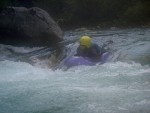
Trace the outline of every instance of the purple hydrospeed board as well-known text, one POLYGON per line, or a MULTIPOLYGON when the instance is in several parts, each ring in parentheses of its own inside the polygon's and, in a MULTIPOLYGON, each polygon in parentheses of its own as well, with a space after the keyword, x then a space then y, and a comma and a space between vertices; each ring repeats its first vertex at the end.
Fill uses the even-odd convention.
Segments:
POLYGON ((106 62, 107 62, 108 58, 109 58, 110 54, 109 52, 106 52, 101 55, 103 56, 101 56, 99 61, 98 62, 94 62, 92 61, 88 58, 87 57, 73 56, 67 59, 66 58, 65 65, 68 67, 77 66, 81 65, 85 65, 92 66, 98 64, 96 63, 101 64, 102 64, 106 62))

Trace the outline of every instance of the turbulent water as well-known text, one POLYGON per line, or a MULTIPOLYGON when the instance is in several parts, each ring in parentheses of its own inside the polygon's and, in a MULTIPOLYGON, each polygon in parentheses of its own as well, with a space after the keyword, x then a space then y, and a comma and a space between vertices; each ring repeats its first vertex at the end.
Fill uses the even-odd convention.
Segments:
MULTIPOLYGON (((73 31, 65 31, 65 39, 70 39, 78 37, 82 35, 89 35, 93 37, 93 41, 98 43, 100 45, 110 40, 114 42, 110 47, 113 54, 111 61, 102 65, 90 66, 80 66, 71 68, 66 71, 63 70, 63 67, 54 71, 55 70, 50 69, 47 57, 44 56, 45 60, 35 59, 36 55, 32 54, 32 58, 28 58, 28 55, 24 57, 23 55, 18 56, 18 52, 24 54, 31 51, 39 49, 38 47, 33 48, 21 47, 16 47, 5 45, 0 44, 0 109, 0 113, 149 113, 150 111, 150 29, 141 28, 133 29, 118 29, 114 28, 109 30, 100 30, 94 29, 90 30, 86 29, 80 29, 73 31), (9 51, 11 50, 16 52, 9 51), (35 62, 37 63, 30 63, 35 62)), ((67 45, 65 46, 69 48, 73 51, 75 51, 76 43, 67 45)))

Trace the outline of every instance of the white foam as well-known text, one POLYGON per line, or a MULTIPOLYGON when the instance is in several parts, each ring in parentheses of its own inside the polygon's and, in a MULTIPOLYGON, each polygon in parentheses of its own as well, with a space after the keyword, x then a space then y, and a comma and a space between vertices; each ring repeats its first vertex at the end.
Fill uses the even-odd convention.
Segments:
MULTIPOLYGON (((10 102, 13 98, 13 106, 15 106, 22 111, 35 111, 33 110, 39 111, 43 109, 51 109, 54 107, 60 107, 64 109, 71 109, 77 112, 86 112, 90 111, 91 113, 108 112, 108 113, 115 112, 128 112, 132 104, 145 106, 149 105, 149 101, 143 99, 149 96, 150 92, 150 87, 149 76, 147 76, 149 72, 149 66, 146 67, 136 63, 130 63, 132 64, 121 62, 107 63, 103 65, 89 66, 82 66, 70 68, 69 70, 65 71, 58 69, 54 71, 46 67, 46 68, 32 65, 28 63, 22 62, 17 62, 5 60, 0 62, 0 91, 2 92, 0 95, 0 107, 1 103, 10 110, 10 106, 7 105, 9 101, 4 101, 7 97, 10 102), (20 104, 17 104, 18 100, 22 100, 20 104), (139 102, 139 99, 144 100, 139 102)), ((15 111, 15 109, 12 110, 15 111)))

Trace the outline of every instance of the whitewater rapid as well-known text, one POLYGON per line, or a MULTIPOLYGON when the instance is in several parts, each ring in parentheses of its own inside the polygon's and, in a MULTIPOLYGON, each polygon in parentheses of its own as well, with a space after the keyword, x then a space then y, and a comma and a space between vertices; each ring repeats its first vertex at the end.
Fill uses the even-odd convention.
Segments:
MULTIPOLYGON (((150 30, 136 29, 122 30, 110 31, 109 32, 113 32, 122 33, 118 35, 102 37, 98 35, 103 32, 101 31, 83 31, 86 33, 91 35, 95 37, 95 41, 99 43, 104 42, 110 39, 114 41, 113 51, 114 53, 113 61, 106 63, 102 65, 90 66, 80 66, 71 68, 65 71, 61 68, 59 69, 53 70, 48 67, 46 62, 42 62, 38 60, 36 64, 32 64, 28 62, 16 60, 13 59, 19 58, 6 49, 7 45, 0 45, 1 52, 0 71, 0 113, 150 113, 150 80, 149 45, 149 38, 150 30), (139 57, 135 57, 138 53, 139 57), (126 54, 122 51, 123 49, 126 53, 126 54), (16 58, 12 59, 12 56, 16 58)), ((69 30, 66 34, 66 38, 77 36, 82 33, 81 31, 76 31, 70 32, 69 30)), ((15 51, 20 51, 24 50, 23 52, 29 51, 36 50, 36 48, 17 47, 15 51)), ((104 32, 108 32, 108 31, 102 31, 104 32)), ((73 45, 70 47, 73 48, 73 45)))
POLYGON ((31 64, 20 62, 6 61, 2 61, 0 64, 0 98, 0 107, 1 113, 44 113, 42 112, 51 113, 132 113, 148 113, 150 110, 150 70, 149 66, 143 66, 139 64, 135 63, 130 64, 121 62, 107 63, 103 65, 91 66, 81 66, 72 68, 67 71, 58 70, 54 71, 50 69, 44 69, 30 65, 31 64))

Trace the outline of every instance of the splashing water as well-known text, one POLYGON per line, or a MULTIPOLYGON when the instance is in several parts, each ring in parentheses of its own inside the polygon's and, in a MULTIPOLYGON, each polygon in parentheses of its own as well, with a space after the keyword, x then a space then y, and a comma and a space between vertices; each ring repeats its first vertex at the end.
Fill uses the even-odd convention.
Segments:
MULTIPOLYGON (((48 68, 40 68, 42 67, 32 65, 26 62, 18 62, 7 60, 0 61, 0 113, 150 113, 150 71, 149 62, 143 65, 139 63, 132 62, 121 62, 124 55, 118 51, 127 50, 131 51, 135 49, 133 45, 139 45, 139 42, 143 43, 143 39, 139 36, 146 37, 150 31, 147 29, 148 33, 144 31, 145 35, 136 35, 140 31, 133 32, 133 30, 128 33, 125 29, 123 36, 109 36, 105 38, 98 37, 98 32, 91 31, 89 34, 93 34, 95 37, 95 41, 100 38, 102 42, 111 38, 111 39, 115 40, 116 44, 114 48, 117 49, 115 55, 117 62, 110 62, 103 65, 89 66, 80 66, 71 68, 64 72, 61 68, 54 71, 48 68), (133 39, 129 37, 127 42, 122 42, 124 35, 131 35, 138 38, 133 39)), ((141 46, 139 47, 144 48, 150 47, 147 44, 149 42, 149 38, 144 38, 146 44, 141 46)), ((142 52, 147 58, 149 51, 142 52)), ((142 57, 138 58, 143 62, 142 57)), ((131 58, 134 59, 134 54, 131 58)), ((130 52, 127 52, 129 56, 130 52)), ((140 55, 141 52, 137 53, 140 55)))
POLYGON ((27 113, 31 112, 44 113, 42 112, 51 113, 99 113, 119 113, 140 112, 146 112, 150 111, 150 70, 149 66, 142 66, 139 64, 133 63, 131 64, 119 62, 113 63, 109 63, 102 65, 92 66, 94 67, 86 66, 81 66, 72 68, 65 72, 60 70, 53 71, 49 69, 44 69, 32 66, 29 64, 20 62, 4 61, 0 63, 0 71, 1 75, 0 86, 0 103, 1 113, 7 113, 11 112, 16 113, 27 113))

